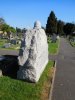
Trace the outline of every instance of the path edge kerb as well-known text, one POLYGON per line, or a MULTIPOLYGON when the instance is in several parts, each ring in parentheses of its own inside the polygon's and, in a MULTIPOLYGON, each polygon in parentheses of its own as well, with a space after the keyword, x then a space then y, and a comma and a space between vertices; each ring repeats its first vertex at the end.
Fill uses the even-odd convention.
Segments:
POLYGON ((52 100, 52 95, 54 86, 55 78, 56 70, 57 60, 56 60, 53 67, 54 67, 54 74, 53 75, 51 87, 49 96, 49 100, 52 100))

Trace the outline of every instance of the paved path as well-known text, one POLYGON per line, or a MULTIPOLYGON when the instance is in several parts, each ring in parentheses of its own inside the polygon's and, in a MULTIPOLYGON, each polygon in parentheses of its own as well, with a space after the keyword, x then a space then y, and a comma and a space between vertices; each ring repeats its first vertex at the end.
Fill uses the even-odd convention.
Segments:
POLYGON ((18 56, 19 52, 20 51, 14 50, 1 50, 0 48, 0 55, 11 55, 18 56))
POLYGON ((50 100, 75 100, 75 48, 71 47, 71 45, 67 42, 68 41, 63 38, 61 38, 60 43, 60 48, 59 53, 57 57, 53 57, 54 60, 57 59, 57 63, 56 70, 55 78, 53 88, 52 95, 52 99, 50 100))

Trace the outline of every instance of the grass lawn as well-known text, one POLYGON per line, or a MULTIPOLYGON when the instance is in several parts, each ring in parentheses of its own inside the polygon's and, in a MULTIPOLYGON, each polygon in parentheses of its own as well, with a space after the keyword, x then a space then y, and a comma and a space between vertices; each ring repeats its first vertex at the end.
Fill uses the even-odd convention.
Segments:
POLYGON ((48 97, 51 85, 52 78, 53 72, 54 67, 53 69, 54 62, 53 61, 49 61, 46 67, 46 68, 43 73, 38 83, 30 83, 18 80, 15 80, 5 76, 1 77, 0 78, 0 100, 48 100, 48 97))
POLYGON ((5 39, 0 39, 0 47, 2 47, 6 42, 7 44, 7 40, 5 39))
POLYGON ((18 44, 14 45, 13 45, 8 48, 4 48, 6 49, 11 50, 19 50, 20 49, 20 45, 18 44))
POLYGON ((59 47, 58 49, 59 45, 59 40, 57 40, 56 43, 52 43, 51 41, 48 41, 48 50, 49 54, 57 54, 58 52, 59 47))

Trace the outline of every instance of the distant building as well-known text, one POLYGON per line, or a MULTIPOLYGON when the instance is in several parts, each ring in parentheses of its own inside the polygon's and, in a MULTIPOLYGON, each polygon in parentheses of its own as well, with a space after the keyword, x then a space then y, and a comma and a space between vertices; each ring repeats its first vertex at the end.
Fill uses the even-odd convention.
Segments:
POLYGON ((7 36, 7 32, 4 32, 0 30, 0 37, 2 37, 7 36))

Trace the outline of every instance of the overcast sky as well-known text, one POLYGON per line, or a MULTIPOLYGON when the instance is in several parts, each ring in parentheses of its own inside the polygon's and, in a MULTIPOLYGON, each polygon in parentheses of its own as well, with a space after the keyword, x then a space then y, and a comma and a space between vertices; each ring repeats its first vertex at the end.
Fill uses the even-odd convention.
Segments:
POLYGON ((75 22, 75 0, 0 0, 0 17, 3 17, 8 24, 12 26, 17 27, 23 28, 26 27, 26 28, 33 27, 35 21, 37 20, 41 21, 42 25, 42 26, 46 26, 47 20, 48 17, 52 9, 52 11, 54 11, 57 18, 62 20, 66 22, 75 22))

